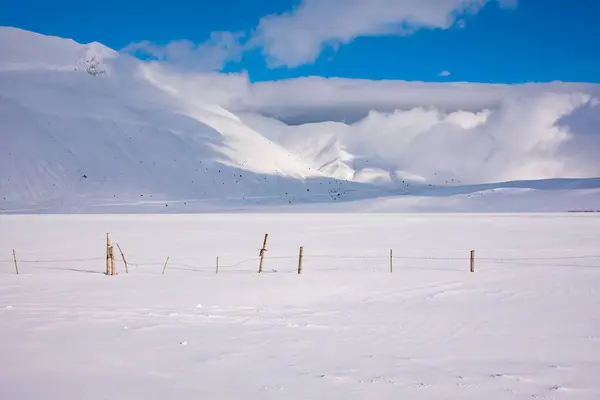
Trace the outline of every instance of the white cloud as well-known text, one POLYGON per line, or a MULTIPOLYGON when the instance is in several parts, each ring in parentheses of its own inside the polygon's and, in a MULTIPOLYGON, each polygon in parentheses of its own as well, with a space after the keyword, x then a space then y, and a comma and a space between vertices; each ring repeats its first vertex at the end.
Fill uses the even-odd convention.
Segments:
POLYGON ((507 97, 542 94, 547 92, 560 94, 585 93, 600 98, 600 85, 581 83, 533 83, 518 85, 471 83, 413 82, 386 80, 377 81, 353 79, 310 77, 299 78, 272 82, 258 82, 251 85, 243 95, 231 97, 231 102, 226 106, 235 110, 253 111, 273 116, 287 121, 306 122, 335 119, 340 121, 353 122, 366 116, 369 111, 392 112, 396 110, 408 110, 420 107, 437 109, 443 112, 462 111, 478 111, 498 108, 507 97))
POLYGON ((224 105, 238 103, 240 98, 247 98, 250 87, 247 74, 226 74, 214 72, 206 73, 199 73, 179 70, 175 71, 167 65, 154 63, 141 63, 139 70, 140 76, 158 88, 189 103, 203 105, 209 104, 224 105))
POLYGON ((516 5, 517 0, 439 0, 433 1, 409 0, 303 0, 297 8, 282 14, 266 16, 261 20, 251 41, 253 45, 262 46, 270 66, 281 66, 296 67, 306 63, 314 62, 325 47, 333 47, 350 42, 359 36, 396 35, 409 34, 422 27, 447 29, 453 25, 461 15, 478 12, 487 2, 496 1, 503 7, 516 5))
POLYGON ((303 149, 311 143, 325 142, 332 162, 336 154, 354 169, 379 168, 391 172, 397 171, 439 183, 454 179, 466 183, 561 177, 600 177, 600 118, 600 103, 600 85, 556 82, 518 85, 503 85, 456 83, 389 82, 337 79, 303 78, 295 80, 255 83, 241 96, 227 105, 241 111, 259 112, 280 119, 304 124, 298 126, 274 125, 269 133, 269 125, 264 122, 257 128, 280 141, 294 143, 306 157, 312 151, 303 149), (346 115, 355 115, 347 124, 333 124, 327 121, 343 121, 346 115), (287 140, 285 135, 293 135, 293 139, 287 140), (359 157, 347 157, 345 152, 359 157), (330 149, 340 149, 333 154, 330 149))
MULTIPOLYGON (((506 96, 498 107, 480 113, 464 112, 447 113, 432 109, 415 108, 411 110, 388 113, 372 112, 363 120, 349 127, 349 132, 345 137, 349 153, 360 151, 369 155, 372 164, 378 163, 390 169, 408 171, 434 182, 443 183, 451 178, 467 182, 481 182, 562 177, 594 176, 600 173, 600 168, 589 159, 580 158, 578 163, 571 162, 584 149, 581 142, 577 145, 579 137, 566 126, 558 124, 559 120, 589 102, 589 96, 581 94, 563 94, 541 93, 522 96, 506 96), (566 144, 575 145, 567 150, 566 144)), ((600 136, 594 141, 600 146, 600 136)))
POLYGON ((466 15, 476 13, 489 2, 496 2, 502 7, 512 7, 517 5, 517 0, 313 0, 302 0, 297 7, 282 14, 264 16, 250 35, 240 32, 213 32, 206 42, 199 44, 186 40, 175 40, 163 45, 145 41, 132 43, 122 50, 127 53, 168 63, 178 68, 199 71, 220 71, 227 62, 240 60, 243 52, 260 47, 270 67, 297 67, 304 64, 314 62, 326 46, 335 49, 361 36, 408 35, 422 28, 432 28, 447 29, 454 25, 464 28, 466 15))
POLYGON ((175 40, 163 45, 154 44, 148 41, 137 42, 129 45, 121 51, 131 54, 144 57, 149 57, 179 69, 199 71, 220 71, 227 62, 240 60, 244 48, 241 42, 244 35, 240 33, 222 32, 212 32, 208 41, 197 45, 188 40, 175 40))
POLYGON ((144 69, 146 78, 162 88, 193 104, 218 104, 235 113, 262 134, 288 147, 291 154, 299 154, 305 159, 315 157, 313 165, 337 170, 340 177, 362 170, 400 172, 400 176, 422 177, 430 182, 444 183, 452 179, 466 183, 560 177, 585 177, 600 176, 600 102, 600 85, 594 84, 558 82, 516 85, 505 85, 470 83, 436 83, 331 79, 313 77, 271 82, 250 83, 246 75, 172 73, 166 68, 148 64, 144 69), (295 127, 275 120, 298 123, 295 127), (275 118, 256 117, 257 113, 275 118))
POLYGON ((451 76, 451 72, 446 70, 442 71, 437 75, 440 77, 447 77, 451 76))

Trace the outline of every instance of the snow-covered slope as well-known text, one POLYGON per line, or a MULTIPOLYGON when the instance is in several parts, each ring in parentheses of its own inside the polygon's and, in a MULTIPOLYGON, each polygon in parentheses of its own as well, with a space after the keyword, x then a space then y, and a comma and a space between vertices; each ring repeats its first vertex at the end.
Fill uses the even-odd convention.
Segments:
POLYGON ((371 111, 363 118, 351 124, 334 121, 288 125, 270 118, 249 113, 242 114, 242 119, 253 127, 275 138, 290 151, 302 154, 325 173, 332 173, 341 178, 362 182, 385 184, 407 182, 440 185, 560 178, 600 177, 600 165, 596 161, 600 154, 600 120, 591 115, 600 115, 600 101, 588 94, 576 92, 570 93, 541 92, 533 94, 508 95, 497 108, 470 112, 458 110, 445 111, 423 106, 390 112, 371 111), (333 165, 335 169, 324 168, 333 165))
POLYGON ((113 59, 118 56, 117 52, 97 42, 86 45, 82 45, 72 40, 42 35, 9 27, 0 27, 0 53, 2 57, 0 61, 0 71, 48 70, 61 71, 86 70, 89 74, 103 74, 108 72, 106 68, 105 60, 113 59))
MULTIPOLYGON (((595 171, 589 162, 575 163, 573 156, 584 147, 587 159, 594 159, 593 141, 573 141, 570 131, 555 124, 558 118, 587 105, 591 115, 598 103, 588 95, 549 95, 525 101, 511 99, 500 112, 443 112, 421 108, 390 113, 372 112, 362 120, 351 124, 335 121, 289 125, 254 111, 240 111, 231 105, 242 89, 226 75, 189 75, 155 63, 142 62, 97 43, 86 44, 0 26, 0 211, 48 210, 66 212, 89 211, 168 211, 245 210, 252 206, 296 205, 302 203, 328 203, 386 197, 417 196, 440 200, 440 208, 465 209, 463 197, 483 190, 479 187, 462 185, 471 183, 569 175, 575 171, 586 177, 595 171), (527 116, 524 127, 534 135, 510 142, 498 133, 514 127, 514 117, 527 116), (555 158, 556 148, 569 142, 575 150, 555 158), (475 150, 470 157, 464 157, 460 143, 469 142, 475 150), (444 152, 434 151, 442 145, 444 152)), ((553 182, 547 187, 537 187, 534 181, 525 185, 549 196, 547 189, 571 189, 566 182, 553 182)), ((524 209, 535 210, 537 199, 524 209)), ((496 184, 484 190, 504 186, 496 184)))
POLYGON ((353 180, 356 171, 348 164, 353 160, 354 156, 347 152, 343 142, 343 138, 349 127, 343 123, 333 122, 327 122, 315 124, 310 123, 296 126, 289 126, 280 121, 254 113, 241 113, 241 117, 244 122, 275 142, 279 143, 289 151, 300 156, 314 168, 327 176, 345 180, 353 180))
POLYGON ((321 178, 325 177, 299 158, 245 125, 235 116, 217 105, 190 102, 160 81, 159 69, 120 55, 98 44, 80 45, 68 40, 47 37, 10 28, 1 28, 3 49, 9 55, 0 61, 0 136, 2 156, 0 160, 0 191, 3 201, 15 203, 59 199, 63 201, 82 197, 105 198, 125 198, 157 196, 197 199, 276 195, 281 190, 285 194, 287 186, 303 186, 305 177, 321 178))

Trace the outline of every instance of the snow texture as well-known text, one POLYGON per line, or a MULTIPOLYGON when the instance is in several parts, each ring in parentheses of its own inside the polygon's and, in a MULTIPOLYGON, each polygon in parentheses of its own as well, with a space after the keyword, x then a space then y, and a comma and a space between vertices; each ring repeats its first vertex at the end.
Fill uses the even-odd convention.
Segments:
POLYGON ((561 211, 597 209, 600 171, 600 153, 598 85, 564 84, 497 86, 454 84, 435 84, 311 79, 251 84, 239 75, 182 73, 156 62, 143 62, 96 43, 86 44, 0 26, 0 213, 51 212, 60 213, 255 211, 343 210, 348 211, 561 211))
POLYGON ((13 400, 81 398, 90 399, 334 399, 596 399, 600 397, 600 316, 597 311, 600 293, 599 219, 595 214, 471 215, 255 215, 155 216, 0 216, 0 398, 13 400), (105 232, 109 231, 125 252, 131 268, 127 275, 120 260, 116 277, 103 276, 105 232), (258 248, 265 232, 270 232, 264 274, 256 274, 258 248), (295 273, 299 245, 304 245, 305 258, 302 276, 295 273), (468 272, 470 249, 476 249, 476 273, 468 272), (14 274, 12 248, 16 249, 21 275, 14 274), (389 272, 388 250, 394 248, 394 273, 389 272), (165 275, 160 275, 167 255, 171 257, 165 275), (216 255, 220 257, 220 274, 215 274, 216 255))

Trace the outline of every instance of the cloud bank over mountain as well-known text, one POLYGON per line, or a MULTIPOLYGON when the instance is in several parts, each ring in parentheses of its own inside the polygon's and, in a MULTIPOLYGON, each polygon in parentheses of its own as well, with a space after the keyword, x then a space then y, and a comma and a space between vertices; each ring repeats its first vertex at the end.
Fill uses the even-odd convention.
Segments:
MULTIPOLYGON (((157 66, 154 71, 161 71, 159 80, 167 82, 190 102, 216 101, 224 107, 238 114, 258 114, 264 117, 260 123, 255 115, 246 116, 245 121, 256 125, 259 132, 275 131, 277 140, 286 140, 286 135, 300 135, 305 137, 329 136, 339 149, 338 157, 353 170, 367 167, 381 169, 393 175, 408 173, 439 184, 448 181, 475 182, 562 177, 581 177, 600 176, 600 164, 594 161, 600 154, 600 95, 600 86, 595 84, 554 82, 545 84, 499 85, 471 83, 433 83, 390 81, 375 81, 311 77, 282 81, 250 83, 244 75, 174 74, 157 66)), ((290 144, 288 149, 293 152, 299 151, 295 146, 290 144)), ((300 143, 303 137, 294 141, 300 143)))
POLYGON ((505 181, 559 178, 590 178, 600 176, 600 85, 567 83, 504 85, 359 80, 310 77, 290 80, 252 83, 245 74, 191 73, 154 61, 143 62, 94 43, 86 45, 9 28, 0 28, 0 52, 5 55, 0 64, 0 140, 2 144, 0 191, 3 209, 13 209, 32 202, 70 202, 127 201, 149 202, 148 198, 175 201, 242 202, 289 204, 400 195, 423 195, 431 192, 443 196, 477 190, 466 185, 505 181))

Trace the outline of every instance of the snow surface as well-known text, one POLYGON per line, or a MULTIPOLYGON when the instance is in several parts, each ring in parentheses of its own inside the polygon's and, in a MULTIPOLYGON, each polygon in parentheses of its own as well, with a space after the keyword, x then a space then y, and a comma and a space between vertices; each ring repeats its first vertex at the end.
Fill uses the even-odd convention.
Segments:
POLYGON ((52 200, 64 201, 79 197, 110 198, 132 198, 166 195, 178 198, 249 197, 264 193, 282 177, 289 179, 299 192, 305 184, 299 180, 308 177, 325 177, 298 158, 245 125, 235 116, 216 104, 191 102, 179 91, 170 89, 167 78, 161 79, 161 69, 126 57, 107 57, 97 44, 85 45, 8 28, 0 28, 0 37, 8 36, 15 43, 23 43, 30 51, 21 51, 19 46, 7 46, 12 57, 0 60, 0 88, 0 141, 3 147, 0 162, 0 201, 21 204, 52 200), (47 53, 65 61, 64 71, 56 71, 54 57, 44 64, 39 61, 47 53), (22 59, 40 68, 13 68, 13 58, 22 59), (53 46, 49 49, 44 48, 46 41, 53 46), (96 72, 111 70, 110 74, 96 72))
MULTIPOLYGON (((256 211, 298 212, 302 210, 359 211, 559 211, 598 209, 600 184, 597 165, 598 85, 548 85, 542 92, 528 85, 518 89, 494 88, 494 101, 484 101, 478 111, 416 107, 384 111, 372 109, 363 119, 351 122, 330 121, 292 125, 267 116, 275 87, 267 83, 238 85, 240 78, 221 74, 194 75, 175 71, 159 63, 143 62, 96 43, 84 44, 7 27, 0 29, 0 213, 50 212, 61 213, 256 211), (564 181, 536 179, 560 177, 588 177, 564 181), (492 189, 515 188, 498 195, 492 189), (252 103, 263 104, 263 111, 255 110, 252 103), (482 182, 499 182, 483 187, 476 185, 482 182), (526 184, 511 179, 530 179, 526 184)), ((327 106, 320 103, 322 97, 338 96, 350 108, 360 93, 360 82, 329 80, 330 90, 318 91, 322 78, 278 83, 287 97, 284 108, 310 94, 315 108, 327 113, 327 106)), ((407 83, 405 95, 427 104, 434 104, 418 94, 427 92, 425 85, 407 83)), ((394 83, 373 83, 384 100, 390 93, 383 91, 385 85, 400 89, 394 83)), ((480 98, 473 91, 485 89, 479 84, 468 87, 469 97, 480 98)), ((379 101, 366 97, 376 109, 379 101)))
POLYGON ((0 399, 126 398, 131 399, 399 399, 596 399, 600 397, 600 314, 596 311, 600 300, 599 216, 595 214, 469 215, 206 215, 167 216, 85 215, 0 216, 0 399), (106 231, 121 245, 131 266, 128 275, 119 260, 117 277, 103 276, 106 231), (266 231, 269 235, 264 275, 256 274, 258 248, 266 231), (304 274, 295 274, 299 245, 305 246, 304 274), (476 273, 468 273, 468 253, 476 249, 476 273), (14 274, 11 249, 15 247, 21 275, 14 274), (389 272, 388 250, 394 248, 394 273, 389 272), (171 257, 165 275, 160 275, 167 255, 171 257), (217 255, 222 266, 218 275, 214 273, 217 255))

